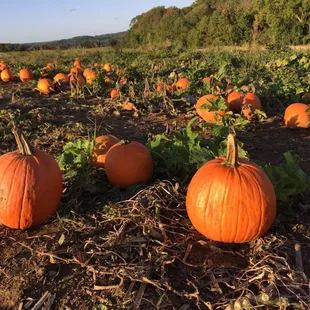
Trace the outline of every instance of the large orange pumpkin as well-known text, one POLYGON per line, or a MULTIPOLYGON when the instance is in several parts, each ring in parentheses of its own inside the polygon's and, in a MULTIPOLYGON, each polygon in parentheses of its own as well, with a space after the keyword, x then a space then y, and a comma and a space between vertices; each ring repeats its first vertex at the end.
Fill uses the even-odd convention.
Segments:
POLYGON ((54 92, 55 90, 53 82, 49 79, 43 78, 45 79, 40 79, 37 84, 37 88, 41 94, 49 94, 50 92, 54 92))
POLYGON ((154 163, 151 155, 147 148, 142 144, 138 142, 134 141, 127 143, 122 141, 116 144, 111 147, 106 156, 105 161, 105 169, 108 179, 112 185, 117 186, 124 189, 133 185, 140 183, 146 182, 151 179, 153 172, 154 163))
POLYGON ((12 79, 13 81, 14 76, 10 69, 5 69, 1 72, 0 76, 2 81, 7 82, 11 81, 12 79))
POLYGON ((237 91, 233 91, 227 95, 227 100, 229 107, 230 110, 236 113, 240 113, 242 108, 242 105, 244 98, 242 93, 237 91))
POLYGON ((307 104, 301 103, 293 103, 286 108, 284 115, 284 121, 286 126, 292 128, 308 128, 310 125, 310 113, 305 111, 310 108, 307 104))
POLYGON ((26 68, 19 70, 19 77, 22 82, 27 82, 31 80, 32 80, 33 76, 32 71, 33 70, 26 68))
POLYGON ((257 239, 268 231, 274 221, 276 214, 276 196, 272 183, 262 168, 246 159, 239 159, 237 145, 235 135, 229 133, 228 137, 227 156, 214 159, 204 164, 196 173, 193 177, 188 188, 186 198, 186 209, 190 220, 194 227, 204 236, 215 241, 230 243, 242 243, 257 239))
POLYGON ((217 100, 218 96, 213 94, 210 94, 200 97, 195 106, 197 114, 204 120, 209 123, 216 123, 217 121, 221 121, 226 112, 225 110, 213 111, 208 110, 210 109, 204 108, 199 108, 203 105, 206 104, 212 106, 212 104, 209 100, 209 99, 213 100, 217 100))
POLYGON ((93 149, 92 156, 92 162, 95 167, 104 167, 107 153, 111 147, 120 141, 118 138, 112 135, 106 135, 102 136, 98 136, 95 140, 95 145, 93 149))
POLYGON ((0 156, 0 223, 11 228, 18 229, 24 229, 42 224, 52 215, 53 215, 58 207, 62 193, 62 174, 58 165, 54 158, 49 154, 44 151, 33 148, 29 143, 21 130, 14 128, 13 130, 18 146, 18 150, 0 156))

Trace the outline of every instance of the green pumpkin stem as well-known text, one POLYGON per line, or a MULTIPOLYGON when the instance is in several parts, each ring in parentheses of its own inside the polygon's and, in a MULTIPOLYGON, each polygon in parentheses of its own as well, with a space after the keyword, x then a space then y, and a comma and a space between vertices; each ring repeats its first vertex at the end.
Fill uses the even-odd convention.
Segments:
POLYGON ((24 134, 20 129, 16 127, 15 123, 13 123, 13 127, 12 131, 16 140, 20 153, 25 156, 30 156, 34 154, 34 149, 24 134))
POLYGON ((235 167, 239 166, 238 155, 238 148, 235 131, 234 133, 229 133, 227 140, 227 148, 226 159, 225 164, 228 166, 235 167))

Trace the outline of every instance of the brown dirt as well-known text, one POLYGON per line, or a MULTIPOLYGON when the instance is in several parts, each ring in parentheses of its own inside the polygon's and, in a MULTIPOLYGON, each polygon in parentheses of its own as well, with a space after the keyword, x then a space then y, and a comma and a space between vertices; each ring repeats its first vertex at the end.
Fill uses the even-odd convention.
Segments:
MULTIPOLYGON (((223 245, 208 241, 191 228, 186 216, 184 201, 185 189, 178 189, 169 182, 159 182, 133 195, 129 192, 121 192, 109 185, 104 175, 98 171, 102 192, 95 197, 90 194, 77 198, 64 199, 60 207, 60 218, 55 217, 40 227, 22 231, 12 230, 0 225, 0 310, 17 309, 22 302, 24 309, 28 301, 32 308, 46 291, 57 295, 51 309, 92 309, 101 303, 111 309, 134 309, 133 300, 138 309, 208 309, 211 303, 221 309, 231 300, 235 300, 247 294, 259 294, 277 290, 281 296, 289 296, 290 301, 302 309, 309 309, 309 298, 297 295, 303 289, 307 295, 307 280, 310 276, 310 195, 304 195, 295 207, 294 214, 289 217, 279 216, 267 236, 249 245, 223 245), (296 270, 294 246, 297 242, 301 246, 304 275, 296 270), (285 287, 290 280, 294 284, 289 288, 285 287), (58 242, 64 236, 63 243, 58 242)), ((184 127, 188 119, 183 115, 173 117, 157 113, 145 113, 136 118, 129 112, 112 113, 117 109, 106 110, 101 107, 112 103, 100 99, 80 100, 58 99, 36 95, 27 96, 27 92, 18 90, 13 101, 7 97, 0 99, 0 110, 12 109, 27 126, 36 119, 35 127, 26 127, 36 145, 56 155, 60 153, 63 143, 73 138, 87 137, 87 127, 92 132, 96 123, 99 134, 111 133, 125 139, 135 139, 144 143, 150 134, 160 133, 170 128, 184 127)), ((308 156, 310 149, 308 130, 287 130, 278 117, 271 117, 267 123, 257 125, 254 131, 238 134, 239 139, 243 141, 252 158, 277 164, 283 160, 284 151, 291 151, 300 155, 302 168, 310 175, 310 163, 308 156)), ((4 125, 1 129, 0 154, 15 148, 12 136, 4 125)), ((264 305, 258 309, 280 308, 264 305)), ((3 123, 7 123, 7 118, 2 118, 3 123)))

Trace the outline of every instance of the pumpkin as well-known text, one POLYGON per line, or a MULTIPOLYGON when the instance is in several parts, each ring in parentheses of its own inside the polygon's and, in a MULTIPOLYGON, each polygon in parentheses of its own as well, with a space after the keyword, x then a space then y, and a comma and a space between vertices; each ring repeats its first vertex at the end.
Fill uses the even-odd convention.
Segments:
POLYGON ((103 135, 105 136, 100 136, 95 139, 95 145, 92 152, 92 162, 94 166, 99 168, 99 167, 103 168, 104 166, 107 153, 112 146, 120 141, 118 138, 112 135, 103 135))
POLYGON ((87 75, 91 72, 92 72, 92 69, 91 68, 87 68, 83 71, 83 75, 85 79, 87 75))
POLYGON ((242 107, 241 114, 246 118, 251 121, 256 120, 258 118, 257 115, 253 114, 254 108, 253 110, 252 105, 248 104, 244 104, 246 105, 242 105, 242 107))
POLYGON ((69 80, 68 76, 66 74, 62 73, 57 73, 54 77, 53 79, 55 83, 59 84, 59 85, 63 83, 67 83, 69 80))
POLYGON ((110 93, 110 97, 113 99, 119 97, 119 93, 116 89, 112 89, 110 93))
POLYGON ((204 164, 195 174, 189 184, 186 196, 186 208, 189 219, 196 230, 206 237, 215 241, 230 243, 245 243, 256 239, 260 237, 268 231, 272 225, 276 215, 276 196, 272 183, 262 168, 248 160, 243 158, 238 159, 238 149, 235 134, 228 134, 227 153, 226 157, 219 157, 204 164))
POLYGON ((207 94, 209 95, 205 95, 198 99, 198 100, 195 106, 197 114, 204 120, 209 123, 215 123, 222 120, 222 118, 225 114, 226 112, 225 110, 213 111, 208 110, 210 109, 204 108, 199 108, 203 105, 206 104, 212 106, 212 103, 207 99, 216 100, 217 100, 218 96, 213 94, 207 94))
POLYGON ((77 74, 82 75, 83 72, 81 68, 77 67, 72 67, 70 71, 70 74, 77 74))
POLYGON ((227 95, 227 100, 229 107, 230 110, 236 113, 240 113, 241 111, 244 98, 242 93, 237 91, 233 91, 227 95))
POLYGON ((190 80, 186 78, 182 78, 178 80, 176 84, 176 89, 179 90, 185 90, 190 82, 190 80))
POLYGON ((37 88, 41 94, 49 94, 50 92, 54 92, 55 90, 53 82, 49 79, 43 78, 45 79, 40 79, 37 84, 37 88))
POLYGON ((1 177, 0 186, 0 223, 8 227, 16 229, 26 229, 30 227, 37 226, 46 221, 50 216, 54 214, 58 207, 61 199, 62 191, 62 174, 58 165, 54 158, 46 152, 32 147, 22 132, 14 126, 13 132, 17 142, 19 150, 13 151, 0 156, 0 173, 1 177))
POLYGON ((97 75, 96 71, 90 71, 86 76, 86 82, 87 84, 91 84, 96 80, 97 76, 97 75))
POLYGON ((109 72, 112 71, 112 64, 110 63, 104 63, 106 64, 102 65, 101 69, 102 67, 102 70, 109 72))
POLYGON ((290 128, 308 128, 310 125, 310 113, 305 111, 309 110, 309 106, 306 104, 302 103, 295 103, 291 104, 285 109, 284 118, 285 125, 290 128))
POLYGON ((77 57, 74 61, 73 66, 74 67, 81 69, 83 68, 83 66, 78 58, 77 57))
POLYGON ((202 79, 202 82, 205 83, 211 84, 211 77, 206 77, 202 79))
POLYGON ((31 80, 32 80, 33 76, 31 69, 26 68, 19 70, 19 77, 22 82, 27 82, 31 80))
POLYGON ((261 110, 262 107, 261 104, 260 100, 256 94, 249 92, 244 96, 243 103, 244 104, 251 104, 253 109, 255 110, 256 109, 261 110))
POLYGON ((78 85, 79 86, 83 86, 87 83, 86 82, 83 76, 79 74, 69 74, 70 77, 69 78, 70 83, 75 87, 78 85))
POLYGON ((5 69, 2 71, 1 72, 0 76, 2 81, 6 82, 10 81, 14 79, 14 76, 10 69, 5 69))
POLYGON ((107 83, 111 83, 113 81, 108 77, 106 78, 105 79, 106 84, 107 83))
POLYGON ((150 153, 146 147, 142 144, 138 142, 134 141, 129 142, 121 141, 111 147, 106 156, 105 161, 105 168, 106 174, 110 183, 115 186, 119 186, 122 190, 136 184, 146 182, 150 180, 153 174, 154 165, 152 157, 150 153))
POLYGON ((48 63, 44 69, 53 70, 54 69, 54 65, 52 63, 48 63))
POLYGON ((7 67, 6 63, 2 60, 0 62, 0 71, 7 69, 7 67))

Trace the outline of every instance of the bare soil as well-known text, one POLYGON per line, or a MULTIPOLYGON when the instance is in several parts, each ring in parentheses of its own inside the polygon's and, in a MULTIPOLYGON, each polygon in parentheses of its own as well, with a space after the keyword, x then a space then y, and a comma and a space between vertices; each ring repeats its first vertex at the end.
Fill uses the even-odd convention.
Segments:
MULTIPOLYGON (((102 190, 94 195, 89 193, 81 197, 76 193, 65 194, 59 209, 59 218, 55 217, 39 227, 24 231, 12 230, 0 225, 0 309, 32 309, 47 291, 52 304, 50 309, 93 309, 100 304, 112 309, 225 309, 232 301, 237 308, 239 303, 256 300, 256 309, 309 309, 310 247, 310 199, 308 194, 298 198, 291 216, 279 216, 266 236, 249 244, 239 245, 226 245, 209 241, 194 230, 187 219, 185 208, 186 188, 181 188, 169 181, 157 180, 151 186, 134 191, 120 191, 109 185, 103 172, 98 170, 96 177, 102 190)), ((90 135, 96 123, 98 134, 110 133, 122 138, 146 142, 149 135, 185 126, 188 120, 186 115, 170 116, 160 113, 141 113, 136 117, 129 110, 115 113, 115 109, 104 109, 110 102, 99 98, 74 100, 66 98, 35 95, 24 90, 16 89, 13 97, 3 96, 0 100, 0 121, 3 125, 0 129, 0 155, 15 148, 15 142, 7 127, 7 112, 11 111, 21 122, 26 133, 32 138, 33 144, 55 155, 59 154, 64 143, 73 139, 90 135)), ((282 162, 284 151, 292 151, 300 156, 302 169, 310 175, 310 130, 289 130, 283 126, 281 117, 272 114, 266 123, 258 124, 253 131, 239 133, 238 138, 243 141, 252 159, 262 160, 275 164, 282 162)))

